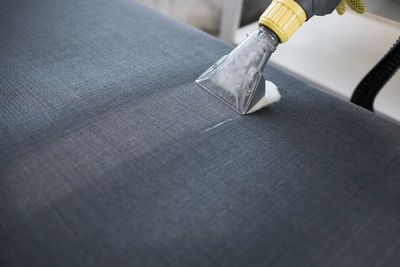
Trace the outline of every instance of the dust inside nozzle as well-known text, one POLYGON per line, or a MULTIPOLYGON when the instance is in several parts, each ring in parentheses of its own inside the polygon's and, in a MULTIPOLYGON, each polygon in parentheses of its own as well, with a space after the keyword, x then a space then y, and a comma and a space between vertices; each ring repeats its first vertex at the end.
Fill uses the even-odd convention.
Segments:
POLYGON ((279 39, 272 31, 262 25, 250 35, 238 46, 229 54, 223 57, 199 77, 196 81, 199 85, 218 98, 240 114, 246 114, 265 94, 265 86, 264 79, 262 74, 267 62, 279 43, 279 39))

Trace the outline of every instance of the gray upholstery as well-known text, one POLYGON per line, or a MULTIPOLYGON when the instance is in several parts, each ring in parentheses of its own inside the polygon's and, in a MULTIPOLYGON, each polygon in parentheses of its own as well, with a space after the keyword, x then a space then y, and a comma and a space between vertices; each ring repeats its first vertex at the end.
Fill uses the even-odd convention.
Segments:
POLYGON ((170 19, 130 0, 2 0, 0 4, 0 266, 396 266, 400 259, 400 126, 330 95, 273 67, 268 67, 265 75, 279 86, 283 97, 281 102, 250 116, 240 116, 193 82, 203 71, 232 48, 199 31, 170 19))

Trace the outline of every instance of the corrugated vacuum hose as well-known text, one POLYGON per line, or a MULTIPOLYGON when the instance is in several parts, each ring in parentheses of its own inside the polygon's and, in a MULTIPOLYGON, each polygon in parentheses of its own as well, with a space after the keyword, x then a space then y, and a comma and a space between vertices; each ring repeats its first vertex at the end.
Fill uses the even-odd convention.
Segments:
POLYGON ((366 109, 373 111, 373 104, 375 99, 377 95, 384 86, 393 76, 396 73, 400 66, 400 36, 393 46, 389 51, 367 75, 363 79, 356 88, 351 98, 351 102, 360 106, 366 109))

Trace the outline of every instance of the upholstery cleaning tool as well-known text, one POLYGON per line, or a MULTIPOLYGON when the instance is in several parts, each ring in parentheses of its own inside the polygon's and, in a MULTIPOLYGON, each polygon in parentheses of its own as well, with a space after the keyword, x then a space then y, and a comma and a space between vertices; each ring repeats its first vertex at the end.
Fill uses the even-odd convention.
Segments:
MULTIPOLYGON (((254 107, 260 103, 265 95, 265 85, 263 75, 264 69, 271 55, 279 44, 288 41, 298 28, 308 19, 315 15, 325 15, 330 13, 336 8, 339 14, 343 14, 345 10, 344 1, 336 0, 273 0, 270 5, 261 16, 258 22, 259 28, 253 32, 238 46, 229 54, 223 57, 200 76, 196 81, 202 87, 225 103, 240 114, 247 114, 254 110, 254 107)), ((365 12, 365 7, 361 0, 345 0, 350 7, 361 13, 365 12)))

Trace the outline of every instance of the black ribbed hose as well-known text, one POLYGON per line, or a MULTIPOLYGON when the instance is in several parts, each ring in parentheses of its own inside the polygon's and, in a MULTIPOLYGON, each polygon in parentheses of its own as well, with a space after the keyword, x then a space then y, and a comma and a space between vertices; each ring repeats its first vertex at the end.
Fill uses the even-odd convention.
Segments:
POLYGON ((392 77, 400 67, 400 36, 393 46, 389 51, 379 62, 364 78, 359 84, 356 88, 351 98, 351 102, 356 104, 366 109, 373 111, 373 105, 375 98, 379 92, 384 86, 392 77))

